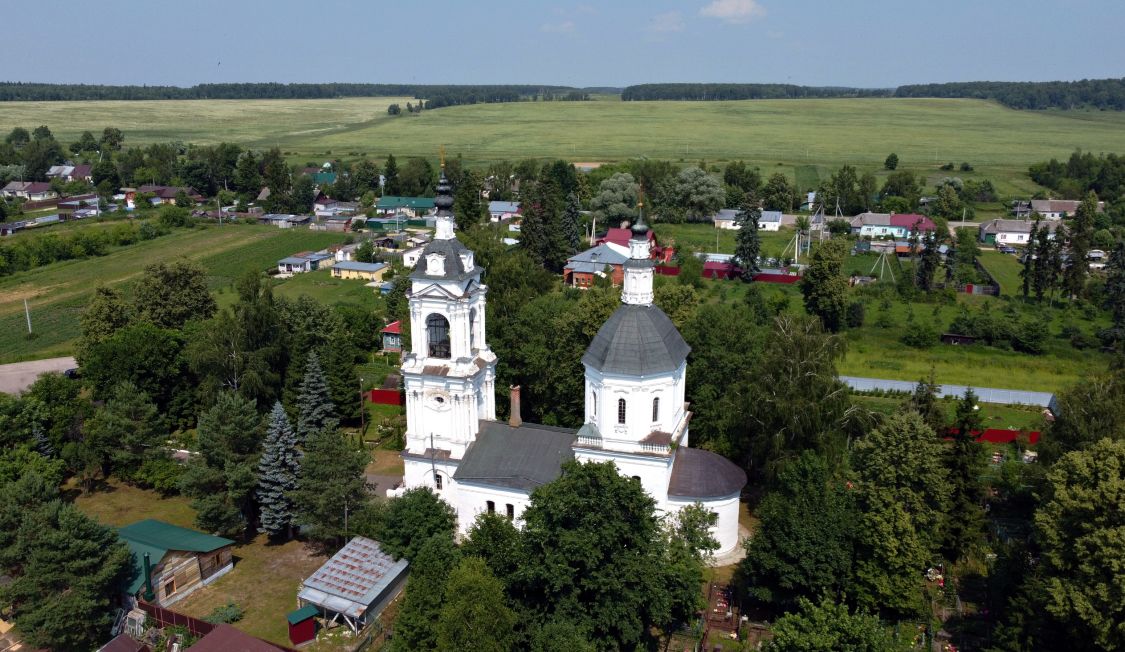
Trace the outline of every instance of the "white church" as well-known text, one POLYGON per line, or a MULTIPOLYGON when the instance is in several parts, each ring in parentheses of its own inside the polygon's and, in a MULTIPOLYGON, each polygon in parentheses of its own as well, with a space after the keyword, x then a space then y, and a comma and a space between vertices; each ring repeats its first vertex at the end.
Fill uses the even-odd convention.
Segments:
POLYGON ((690 348, 667 316, 653 304, 653 264, 643 220, 633 227, 629 260, 625 263, 622 303, 596 335, 582 359, 585 370, 585 425, 576 430, 521 422, 519 388, 512 388, 512 417, 507 421, 497 421, 495 405, 495 354, 489 349, 485 319, 486 289, 472 252, 455 238, 451 189, 443 171, 435 200, 437 211, 435 239, 426 246, 412 274, 409 298, 411 331, 410 352, 403 355, 402 371, 405 387, 407 420, 404 485, 396 493, 415 487, 430 487, 455 509, 461 533, 466 533, 480 513, 497 512, 518 523, 534 488, 558 478, 565 460, 613 462, 622 474, 640 482, 664 514, 698 502, 719 516, 713 533, 720 545, 718 556, 732 551, 739 545, 739 498, 747 477, 739 467, 718 454, 689 446, 690 411, 685 401, 686 361, 690 348))

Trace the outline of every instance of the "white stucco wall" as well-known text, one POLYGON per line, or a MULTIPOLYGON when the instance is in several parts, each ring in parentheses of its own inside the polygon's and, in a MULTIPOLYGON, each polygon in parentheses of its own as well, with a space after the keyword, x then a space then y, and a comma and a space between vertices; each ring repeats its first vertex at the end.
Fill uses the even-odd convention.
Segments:
MULTIPOLYGON (((734 550, 739 543, 739 493, 735 493, 729 496, 699 502, 702 506, 718 515, 717 523, 710 531, 719 543, 719 549, 713 553, 717 556, 722 555, 734 550)), ((677 510, 696 503, 689 500, 675 498, 668 501, 668 511, 677 510)))

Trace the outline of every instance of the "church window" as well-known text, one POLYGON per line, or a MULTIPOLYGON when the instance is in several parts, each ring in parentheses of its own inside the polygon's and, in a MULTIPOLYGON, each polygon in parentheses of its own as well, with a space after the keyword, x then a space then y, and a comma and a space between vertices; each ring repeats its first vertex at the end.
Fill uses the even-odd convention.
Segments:
POLYGON ((640 481, 641 483, 641 477, 639 476, 634 475, 631 479, 639 483, 640 481))
POLYGON ((495 502, 490 500, 486 501, 487 511, 490 515, 491 514, 495 513, 495 502))
POLYGON ((514 504, 506 504, 506 512, 508 520, 514 520, 514 504))
POLYGON ((657 422, 659 419, 659 397, 654 397, 652 405, 652 421, 657 422))
POLYGON ((597 395, 596 391, 592 393, 592 412, 593 416, 597 417, 597 395))
POLYGON ((622 398, 618 400, 617 415, 617 420, 618 424, 624 424, 626 421, 626 400, 622 398))
POLYGON ((443 485, 441 476, 435 473, 435 487, 438 491, 442 490, 443 485))
POLYGON ((451 357, 449 331, 449 323, 444 316, 435 313, 428 316, 426 320, 428 343, 428 356, 436 358, 443 358, 447 359, 451 357))
POLYGON ((469 317, 469 326, 470 334, 469 332, 470 349, 479 349, 479 346, 476 340, 476 326, 477 312, 475 308, 470 310, 469 317))

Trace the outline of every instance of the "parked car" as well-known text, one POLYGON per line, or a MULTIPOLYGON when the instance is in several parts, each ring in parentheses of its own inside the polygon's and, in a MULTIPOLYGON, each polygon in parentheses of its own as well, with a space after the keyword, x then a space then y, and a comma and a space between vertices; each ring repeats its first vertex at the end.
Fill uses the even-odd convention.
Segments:
POLYGON ((1000 246, 998 249, 999 252, 1006 254, 1015 254, 1018 252, 1015 248, 1008 246, 1000 246))

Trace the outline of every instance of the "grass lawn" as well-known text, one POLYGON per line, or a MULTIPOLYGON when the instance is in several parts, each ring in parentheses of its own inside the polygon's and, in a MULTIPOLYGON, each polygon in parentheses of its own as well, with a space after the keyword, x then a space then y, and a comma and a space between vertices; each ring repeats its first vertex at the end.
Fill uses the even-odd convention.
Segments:
MULTIPOLYGON (((280 545, 269 545, 264 536, 258 536, 252 542, 234 547, 235 567, 231 572, 174 605, 176 611, 199 618, 206 616, 215 608, 232 600, 244 609, 246 615, 234 626, 253 635, 288 646, 286 613, 296 608, 296 594, 301 581, 327 560, 324 555, 300 542, 293 541, 280 545)), ((110 481, 105 489, 76 497, 75 504, 82 512, 109 526, 118 527, 147 518, 154 518, 184 527, 194 528, 195 511, 191 508, 189 499, 178 496, 164 498, 153 492, 110 481)))
POLYGON ((319 550, 298 541, 292 541, 281 544, 270 544, 264 535, 259 535, 252 542, 235 547, 235 565, 233 570, 213 583, 198 590, 173 606, 175 610, 201 619, 231 600, 244 609, 245 616, 234 625, 244 631, 258 637, 289 646, 286 613, 297 608, 296 596, 302 581, 323 564, 327 558, 319 550))
MULTIPOLYGON (((114 527, 121 527, 140 520, 151 518, 160 520, 183 527, 194 527, 195 510, 191 508, 189 499, 179 496, 163 498, 154 492, 134 487, 111 479, 103 489, 86 494, 77 494, 74 501, 79 510, 106 525, 114 527)), ((76 493, 77 489, 72 486, 67 486, 66 491, 76 493)))
POLYGON ((892 150, 900 157, 899 169, 915 171, 936 179, 947 174, 937 169, 941 163, 968 161, 976 168, 968 177, 990 177, 1001 194, 1028 193, 1037 187, 1025 176, 1030 163, 1068 155, 1077 148, 1089 151, 1125 150, 1125 113, 1105 111, 1016 111, 988 101, 963 99, 852 98, 705 102, 655 101, 528 102, 450 107, 412 115, 388 116, 385 107, 404 98, 347 98, 327 100, 219 100, 67 102, 8 102, 0 116, 0 132, 19 126, 49 125, 62 142, 71 142, 85 129, 98 133, 107 124, 123 129, 127 144, 176 141, 206 144, 226 141, 260 149, 279 146, 295 164, 343 156, 426 156, 436 160, 439 146, 475 165, 500 159, 561 158, 573 161, 610 161, 636 157, 716 163, 740 159, 758 166, 765 177, 779 170, 804 185, 822 177, 845 163, 886 176, 881 164, 892 150))
POLYGON ((297 274, 288 279, 279 281, 274 290, 275 294, 291 298, 307 295, 323 303, 330 304, 351 303, 373 308, 382 303, 377 288, 366 287, 367 281, 355 279, 343 279, 333 278, 329 269, 325 269, 307 273, 297 274))
MULTIPOLYGON (((656 222, 654 226, 658 241, 663 244, 674 244, 679 247, 688 247, 700 252, 732 254, 735 252, 737 230, 717 229, 710 223, 696 223, 674 224, 656 222)), ((780 258, 783 250, 793 242, 794 233, 792 229, 786 228, 775 232, 759 231, 762 246, 761 251, 763 256, 780 258)))
MULTIPOLYGON (((1040 409, 1028 406, 1012 406, 989 404, 981 404, 980 414, 986 428, 1022 430, 1041 430, 1043 425, 1040 409)), ((889 414, 895 411, 906 399, 905 397, 853 395, 852 399, 857 405, 878 413, 889 414)), ((940 401, 951 424, 955 415, 957 402, 949 399, 940 401)))
POLYGON ((1005 295, 1015 296, 1022 295, 1022 280, 1020 276, 1022 265, 1017 256, 1002 253, 995 251, 982 250, 978 259, 981 264, 1001 286, 1001 292, 1005 295))
MULTIPOLYGON (((912 312, 916 323, 932 323, 943 332, 958 313, 958 306, 893 301, 888 313, 892 324, 886 328, 877 326, 876 321, 882 309, 876 301, 867 303, 865 326, 844 331, 848 351, 837 366, 840 374, 912 381, 925 377, 933 367, 938 382, 976 386, 1056 392, 1106 367, 1106 357, 1095 351, 1074 349, 1067 340, 1057 337, 1062 323, 1062 311, 1013 302, 1020 319, 1043 313, 1050 319, 1050 333, 1044 354, 1036 356, 982 345, 960 346, 937 344, 927 349, 915 349, 899 341, 910 325, 907 319, 912 312)), ((989 302, 995 312, 1009 305, 1008 300, 982 296, 958 295, 958 304, 974 306, 989 302)), ((1087 323, 1081 326, 1092 333, 1093 328, 1087 323)), ((800 306, 799 299, 791 303, 800 306)))
POLYGON ((221 227, 212 225, 193 229, 178 230, 156 239, 119 248, 104 257, 65 261, 0 278, 0 363, 71 354, 79 331, 79 317, 94 289, 99 285, 126 287, 140 275, 147 264, 184 258, 197 261, 207 270, 209 287, 218 289, 229 285, 234 278, 247 270, 265 270, 273 266, 278 259, 297 251, 318 249, 343 240, 343 234, 282 229, 266 226, 232 224, 221 227), (35 338, 27 340, 23 309, 24 298, 29 302, 35 338))

